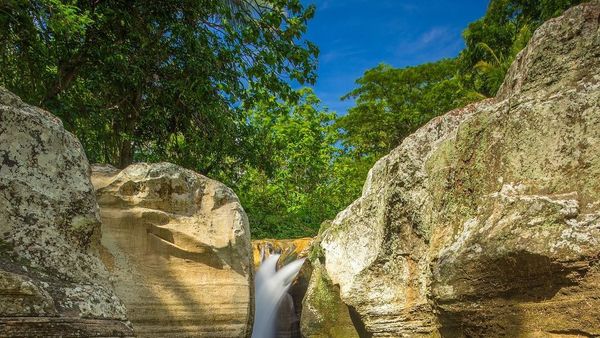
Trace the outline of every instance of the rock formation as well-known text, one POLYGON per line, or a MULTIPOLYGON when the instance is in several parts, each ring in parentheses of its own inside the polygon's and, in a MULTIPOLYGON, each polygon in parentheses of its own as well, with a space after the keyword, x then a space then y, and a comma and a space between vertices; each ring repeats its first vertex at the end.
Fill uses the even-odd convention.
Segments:
MULTIPOLYGON (((290 288, 289 287, 288 294, 282 300, 278 314, 276 333, 277 338, 288 337, 293 338, 300 337, 299 321, 301 317, 302 309, 302 303, 306 293, 312 269, 309 262, 305 262, 290 288)), ((278 268, 295 260, 307 257, 313 238, 309 237, 304 238, 290 239, 264 239, 252 241, 254 263, 256 268, 260 267, 261 260, 273 254, 281 254, 278 263, 278 268)))
POLYGON ((318 338, 358 338, 359 336, 355 323, 352 320, 349 307, 340 299, 339 291, 339 287, 333 284, 327 274, 320 259, 316 257, 310 262, 311 270, 310 281, 303 302, 301 320, 301 332, 303 337, 318 338))
POLYGON ((133 333, 125 315, 125 308, 112 289, 107 271, 98 257, 100 233, 100 221, 93 187, 89 178, 90 168, 79 141, 64 129, 59 119, 47 112, 24 103, 16 96, 0 87, 0 337, 60 336, 64 337, 129 336, 133 333))
POLYGON ((289 239, 266 239, 252 240, 253 256, 255 267, 258 267, 263 257, 265 258, 274 253, 281 254, 279 265, 293 260, 307 257, 309 248, 313 240, 310 236, 305 238, 289 239))
MULTIPOLYGON (((433 120, 403 141, 401 145, 376 163, 369 174, 361 197, 340 213, 322 235, 321 249, 327 279, 339 287, 339 296, 361 322, 354 325, 365 328, 364 336, 389 337, 447 336, 452 337, 524 336, 529 337, 600 336, 600 103, 600 1, 596 0, 570 9, 561 17, 548 21, 536 31, 528 45, 517 57, 496 97, 448 113, 433 120)), ((307 297, 305 308, 319 306, 307 297)), ((313 273, 312 286, 324 275, 313 273)))
POLYGON ((94 166, 92 179, 101 209, 102 229, 102 245, 107 249, 103 259, 114 277, 117 293, 123 299, 137 334, 146 337, 245 337, 251 334, 253 294, 253 265, 248 220, 234 192, 219 182, 169 163, 149 164, 133 164, 121 171, 108 166, 94 166))

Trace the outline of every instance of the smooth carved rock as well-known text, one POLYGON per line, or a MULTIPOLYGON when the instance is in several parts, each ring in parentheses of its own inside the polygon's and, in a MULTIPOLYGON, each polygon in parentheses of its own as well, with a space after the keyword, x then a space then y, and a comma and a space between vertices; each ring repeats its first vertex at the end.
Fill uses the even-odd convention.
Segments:
POLYGON ((371 337, 461 336, 480 337, 500 336, 549 337, 600 335, 600 112, 600 1, 596 0, 573 8, 542 25, 514 62, 497 97, 455 110, 433 120, 406 139, 399 147, 377 162, 370 172, 361 197, 339 214, 323 235, 321 246, 327 277, 339 287, 342 301, 354 309, 371 337))
POLYGON ((249 228, 246 215, 233 191, 222 184, 191 171, 169 163, 149 164, 133 164, 122 171, 108 166, 93 166, 92 180, 96 189, 101 210, 102 228, 102 243, 106 250, 104 260, 114 276, 117 292, 126 305, 129 317, 141 337, 245 337, 250 335, 253 315, 253 267, 249 228))
POLYGON ((59 119, 47 112, 24 103, 16 96, 0 87, 0 337, 47 336, 81 337, 102 336, 129 336, 133 333, 125 315, 125 309, 113 290, 108 273, 98 256, 100 233, 100 223, 94 191, 89 178, 89 165, 78 140, 64 129, 59 119))

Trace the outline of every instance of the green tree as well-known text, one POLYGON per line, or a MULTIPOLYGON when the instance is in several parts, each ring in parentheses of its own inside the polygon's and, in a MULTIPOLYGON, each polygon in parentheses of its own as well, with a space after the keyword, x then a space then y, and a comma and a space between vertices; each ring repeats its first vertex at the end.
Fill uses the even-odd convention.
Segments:
POLYGON ((433 117, 481 97, 464 88, 458 75, 458 65, 455 59, 445 59, 437 62, 399 69, 383 64, 366 71, 363 76, 356 81, 358 87, 343 98, 355 100, 355 106, 349 109, 348 114, 338 119, 336 126, 343 130, 342 141, 346 148, 357 153, 358 156, 370 156, 377 158, 399 145, 404 138, 433 117))
POLYGON ((250 113, 250 120, 257 131, 253 144, 261 145, 260 165, 245 168, 238 182, 233 183, 252 224, 252 235, 259 238, 266 237, 284 238, 315 235, 322 221, 331 218, 356 196, 348 196, 345 178, 334 175, 344 169, 337 162, 341 154, 335 143, 337 139, 337 132, 333 124, 335 114, 322 107, 318 99, 311 90, 306 88, 299 91, 300 101, 296 103, 276 100, 272 98, 254 106, 250 113))
POLYGON ((560 14, 568 8, 582 2, 582 0, 491 0, 484 17, 470 24, 463 34, 466 47, 460 54, 461 72, 468 81, 467 86, 488 97, 494 96, 501 84, 505 74, 518 52, 524 47, 535 29, 545 21, 560 14))
POLYGON ((0 3, 0 65, 4 71, 0 74, 0 82, 29 102, 44 107, 59 116, 68 128, 80 138, 91 161, 107 162, 123 167, 135 160, 169 160, 214 176, 232 172, 242 162, 251 157, 244 141, 250 133, 246 117, 239 107, 264 98, 265 93, 286 100, 294 100, 295 93, 290 87, 290 82, 311 83, 315 80, 316 46, 302 38, 308 21, 314 14, 314 6, 305 7, 297 0, 235 0, 227 1, 205 0, 109 1, 97 0, 5 0, 0 3))
POLYGON ((475 74, 476 81, 474 86, 477 90, 491 96, 495 94, 503 83, 505 76, 516 56, 526 45, 530 38, 532 33, 528 25, 524 25, 515 39, 507 55, 497 54, 487 43, 481 42, 477 44, 477 48, 483 51, 487 57, 479 61, 472 67, 475 74))

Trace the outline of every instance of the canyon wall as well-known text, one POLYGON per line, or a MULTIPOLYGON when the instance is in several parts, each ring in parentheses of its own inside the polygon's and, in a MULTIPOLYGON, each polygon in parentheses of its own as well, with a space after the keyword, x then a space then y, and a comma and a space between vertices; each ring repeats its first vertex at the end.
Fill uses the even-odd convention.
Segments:
MULTIPOLYGON (((400 146, 378 161, 370 171, 361 196, 324 229, 317 250, 324 268, 321 274, 313 273, 312 278, 330 280, 332 285, 321 297, 339 297, 356 319, 354 325, 364 336, 383 337, 487 336, 562 337, 600 335, 600 135, 600 1, 596 0, 573 8, 537 29, 527 47, 517 56, 497 96, 447 113, 434 119, 404 140, 400 146)), ((318 308, 318 298, 305 299, 306 306, 318 308)))
POLYGON ((94 191, 89 177, 90 168, 81 145, 75 137, 64 129, 59 119, 47 112, 24 103, 16 96, 0 87, 0 337, 55 337, 133 336, 133 331, 126 317, 126 310, 110 283, 109 274, 100 259, 100 221, 94 191))
POLYGON ((113 276, 117 293, 123 301, 137 334, 144 337, 248 337, 252 332, 253 306, 253 264, 248 219, 234 192, 224 185, 194 172, 169 163, 146 164, 138 162, 121 171, 109 166, 93 166, 92 180, 96 189, 102 222, 102 245, 106 248, 103 260, 113 276))

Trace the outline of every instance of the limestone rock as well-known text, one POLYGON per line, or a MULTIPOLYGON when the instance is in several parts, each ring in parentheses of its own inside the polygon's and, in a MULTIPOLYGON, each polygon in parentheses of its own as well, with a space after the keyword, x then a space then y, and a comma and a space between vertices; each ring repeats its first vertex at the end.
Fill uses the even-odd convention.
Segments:
POLYGON ((338 286, 332 284, 321 262, 318 259, 312 262, 312 272, 309 285, 302 305, 301 328, 302 336, 308 338, 358 338, 359 336, 355 325, 352 321, 349 308, 340 298, 338 286))
POLYGON ((296 259, 306 258, 310 247, 314 239, 310 237, 304 237, 306 238, 288 239, 261 239, 252 241, 253 257, 255 267, 259 266, 261 262, 261 259, 265 258, 272 254, 281 254, 279 264, 283 264, 296 259))
MULTIPOLYGON (((277 338, 286 337, 296 338, 300 336, 299 322, 302 314, 302 302, 306 293, 312 269, 309 262, 305 261, 301 269, 281 302, 278 314, 276 334, 277 338)), ((279 268, 295 260, 306 258, 313 240, 310 236, 305 238, 289 239, 262 239, 252 241, 254 263, 257 270, 263 259, 273 254, 281 254, 277 264, 279 268)))
POLYGON ((600 1, 596 0, 575 7, 542 25, 514 62, 497 97, 450 112, 431 121, 408 138, 397 148, 377 162, 370 172, 360 198, 339 214, 323 235, 321 245, 327 274, 334 285, 339 285, 341 300, 355 311, 371 337, 461 336, 478 337, 503 336, 544 337, 600 335, 600 97, 600 1))
POLYGON ((92 180, 97 192, 102 222, 102 243, 106 250, 104 260, 114 276, 117 293, 123 300, 138 334, 145 337, 245 337, 250 335, 253 315, 253 264, 248 221, 245 213, 233 191, 222 184, 194 172, 169 163, 147 164, 133 164, 121 171, 109 166, 94 166, 92 180))
POLYGON ((83 337, 100 336, 131 336, 132 330, 125 315, 125 309, 113 290, 108 273, 98 256, 100 223, 94 191, 89 178, 89 165, 78 140, 64 129, 59 119, 47 112, 26 104, 3 88, 0 88, 0 337, 45 336, 83 337))

